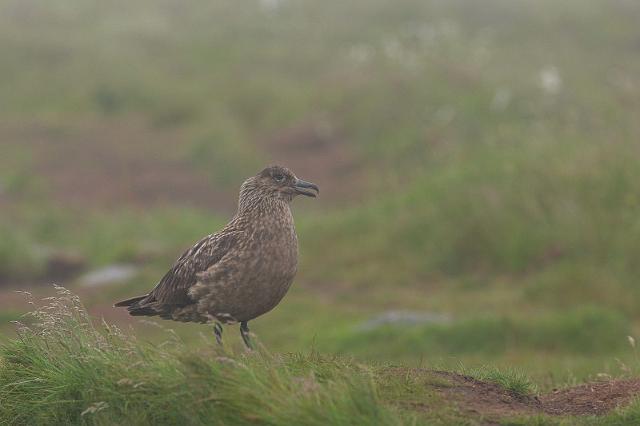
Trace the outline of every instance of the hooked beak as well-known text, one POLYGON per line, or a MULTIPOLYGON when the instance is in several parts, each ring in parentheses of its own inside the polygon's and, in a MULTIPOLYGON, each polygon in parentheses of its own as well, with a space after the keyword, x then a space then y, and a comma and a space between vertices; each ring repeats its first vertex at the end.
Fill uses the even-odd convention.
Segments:
POLYGON ((313 183, 305 181, 297 178, 293 186, 297 194, 303 195, 315 198, 319 193, 319 187, 313 183))

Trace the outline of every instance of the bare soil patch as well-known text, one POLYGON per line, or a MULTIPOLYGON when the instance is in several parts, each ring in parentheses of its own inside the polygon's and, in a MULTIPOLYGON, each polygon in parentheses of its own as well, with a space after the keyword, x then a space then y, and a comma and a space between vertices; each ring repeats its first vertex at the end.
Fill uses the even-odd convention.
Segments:
MULTIPOLYGON (((393 368, 396 374, 407 374, 426 375, 433 380, 427 380, 428 386, 433 388, 448 401, 452 402, 460 411, 471 418, 480 419, 485 425, 499 424, 502 419, 521 416, 541 414, 557 416, 570 416, 603 415, 616 408, 623 407, 640 394, 640 378, 628 379, 618 379, 600 382, 594 382, 557 390, 541 395, 520 395, 509 391, 495 383, 481 381, 471 377, 450 372, 418 369, 393 368)), ((411 408, 418 411, 431 409, 428 404, 411 404, 411 408)))
POLYGON ((48 195, 54 202, 66 207, 73 206, 85 209, 111 209, 125 206, 142 208, 168 204, 179 205, 189 205, 225 211, 234 209, 237 189, 217 187, 206 173, 190 164, 183 154, 184 137, 178 130, 154 128, 143 120, 130 118, 82 122, 71 127, 57 128, 53 126, 35 123, 25 123, 3 126, 0 130, 0 135, 7 144, 18 144, 30 154, 29 172, 45 183, 48 195))
POLYGON ((520 415, 532 415, 543 411, 542 405, 537 396, 521 395, 510 392, 495 383, 481 381, 471 377, 448 372, 433 372, 434 375, 446 379, 451 385, 439 388, 440 393, 455 403, 460 410, 472 417, 481 417, 487 419, 487 424, 493 424, 492 420, 520 415))
POLYGON ((621 379, 609 381, 589 383, 569 388, 557 390, 545 395, 540 396, 540 400, 546 414, 563 415, 600 415, 618 407, 626 405, 635 397, 640 395, 640 379, 621 379))
MULTIPOLYGON (((59 126, 36 122, 5 123, 0 128, 0 138, 7 147, 14 145, 29 157, 28 168, 24 173, 39 179, 46 187, 46 196, 61 206, 100 210, 119 209, 123 207, 145 208, 161 205, 191 206, 205 208, 227 214, 235 210, 239 183, 231 185, 218 185, 205 170, 192 164, 186 152, 187 136, 178 128, 156 128, 142 118, 128 117, 88 120, 70 125, 59 126)), ((364 198, 367 179, 357 155, 338 131, 322 120, 310 120, 280 131, 258 142, 256 149, 262 149, 272 161, 289 167, 301 176, 318 184, 324 201, 352 201, 364 198)), ((10 200, 0 190, 0 203, 6 203, 10 200)))

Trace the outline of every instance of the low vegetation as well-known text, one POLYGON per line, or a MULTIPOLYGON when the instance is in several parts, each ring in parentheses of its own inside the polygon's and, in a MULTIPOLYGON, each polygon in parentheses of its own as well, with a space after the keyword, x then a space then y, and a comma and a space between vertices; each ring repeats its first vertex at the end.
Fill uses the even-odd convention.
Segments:
POLYGON ((161 346, 140 342, 107 323, 93 324, 77 297, 58 287, 58 295, 49 299, 47 304, 32 312, 27 320, 29 325, 19 324, 19 337, 3 348, 0 360, 0 423, 5 424, 211 424, 229 425, 257 423, 264 424, 285 424, 290 423, 314 425, 337 424, 398 424, 400 420, 381 404, 370 371, 366 368, 338 358, 325 358, 313 353, 306 355, 272 355, 265 351, 245 354, 233 354, 217 347, 191 353, 175 334, 161 346))
MULTIPOLYGON (((344 357, 322 355, 317 352, 274 354, 262 347, 257 351, 237 352, 210 344, 203 349, 193 350, 169 329, 164 343, 156 345, 142 341, 110 324, 91 319, 77 297, 62 287, 56 287, 56 295, 41 301, 31 301, 35 309, 17 322, 18 336, 0 348, 0 423, 8 425, 59 424, 107 425, 112 424, 202 424, 241 425, 250 424, 363 425, 450 424, 513 420, 525 424, 562 424, 576 420, 560 416, 566 408, 556 401, 546 405, 535 397, 537 389, 523 373, 510 369, 458 367, 458 373, 374 364, 363 364, 344 357), (467 417, 468 410, 474 410, 479 401, 483 404, 473 419, 467 417)), ((607 413, 598 405, 608 403, 609 398, 619 398, 619 404, 628 403, 633 396, 628 390, 594 395, 591 411, 568 413, 584 415, 584 421, 596 424, 610 424, 637 417, 637 406, 632 404, 628 410, 619 409, 606 417, 587 417, 591 413, 607 413)), ((575 410, 574 401, 567 406, 575 410)))

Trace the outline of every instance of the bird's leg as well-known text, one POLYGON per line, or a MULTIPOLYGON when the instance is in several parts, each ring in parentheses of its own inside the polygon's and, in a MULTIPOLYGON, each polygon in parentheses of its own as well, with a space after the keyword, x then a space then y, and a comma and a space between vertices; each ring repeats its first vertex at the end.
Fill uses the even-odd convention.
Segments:
POLYGON ((214 332, 216 340, 217 343, 222 346, 223 345, 222 338, 222 333, 223 329, 221 324, 220 323, 216 321, 214 327, 214 332))
POLYGON ((250 332, 248 326, 248 322, 245 321, 240 323, 240 329, 241 335, 245 345, 249 350, 253 350, 253 346, 250 337, 250 332))

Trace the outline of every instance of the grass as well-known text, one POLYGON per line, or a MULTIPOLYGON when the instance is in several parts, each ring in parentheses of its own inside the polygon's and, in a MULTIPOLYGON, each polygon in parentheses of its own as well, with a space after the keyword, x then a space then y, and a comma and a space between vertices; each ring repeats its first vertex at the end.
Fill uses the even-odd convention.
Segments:
POLYGON ((337 358, 323 358, 316 354, 276 356, 263 352, 248 354, 231 354, 219 349, 212 349, 199 353, 186 352, 181 341, 175 336, 163 345, 156 346, 139 342, 106 323, 94 325, 77 297, 58 287, 58 295, 49 299, 49 303, 32 312, 33 324, 21 326, 19 337, 2 349, 0 369, 0 424, 153 424, 160 421, 164 424, 283 424, 293 421, 298 424, 399 424, 398 418, 380 404, 370 373, 366 369, 337 358))
POLYGON ((528 351, 547 351, 555 353, 595 354, 602 353, 614 354, 628 348, 626 337, 629 332, 629 324, 616 312, 593 308, 563 313, 541 318, 474 318, 446 324, 436 324, 412 326, 399 326, 387 325, 368 331, 355 330, 350 333, 336 338, 335 342, 340 351, 347 353, 374 353, 381 359, 391 359, 398 356, 410 345, 412 351, 431 355, 481 353, 496 356, 511 350, 528 351))
MULTIPOLYGON (((613 285, 624 285, 626 291, 633 292, 634 265, 627 256, 635 251, 632 230, 637 227, 637 206, 630 195, 637 192, 635 171, 627 161, 632 152, 621 148, 609 165, 601 147, 586 148, 583 144, 565 143, 567 154, 563 159, 556 147, 536 145, 470 149, 425 173, 399 193, 373 202, 363 208, 337 214, 335 218, 318 225, 324 229, 312 242, 318 252, 328 253, 329 260, 339 267, 334 269, 336 277, 347 274, 350 280, 359 283, 381 280, 390 284, 399 284, 410 279, 428 279, 433 276, 456 277, 481 274, 487 276, 506 274, 522 279, 537 275, 549 280, 552 272, 568 274, 564 266, 571 265, 573 274, 596 264, 609 271, 611 276, 628 282, 613 285), (348 268, 366 258, 368 268, 348 268), (336 243, 338 248, 329 252, 323 243, 336 243), (608 211, 613 206, 625 206, 615 211, 608 211), (359 250, 352 250, 353 241, 357 242, 359 250), (396 247, 394 251, 385 250, 385 245, 396 247), (576 159, 578 151, 582 152, 581 159, 576 159), (615 168, 621 173, 608 173, 615 168), (375 233, 365 231, 377 228, 375 233), (332 238, 324 238, 328 232, 332 238)), ((586 287, 586 296, 600 297, 601 293, 592 293, 595 282, 572 283, 566 276, 562 287, 555 285, 546 291, 566 290, 573 284, 571 295, 579 297, 586 287)), ((595 279, 586 275, 582 280, 595 279)))
MULTIPOLYGON (((214 424, 235 425, 258 424, 359 425, 464 424, 470 420, 457 402, 445 398, 438 390, 453 387, 448 378, 422 369, 356 362, 348 357, 322 355, 318 352, 278 354, 271 353, 262 346, 254 352, 239 352, 212 345, 196 350, 187 346, 176 333, 169 331, 162 345, 145 342, 113 325, 90 318, 78 297, 61 287, 56 287, 56 294, 41 301, 31 301, 35 309, 17 323, 19 336, 0 347, 0 424, 13 425, 46 424, 177 424, 214 424)), ((516 397, 530 397, 537 393, 536 385, 521 371, 485 366, 479 368, 459 366, 456 373, 471 376, 481 381, 495 383, 516 397)), ((582 423, 598 425, 627 424, 637 418, 637 403, 614 411, 609 416, 580 419, 582 423)), ((553 418, 534 414, 509 420, 508 424, 536 425, 543 424, 569 424, 577 419, 553 418)))
POLYGON ((537 390, 535 384, 532 383, 527 375, 520 371, 515 369, 499 369, 493 366, 487 366, 468 368, 462 365, 459 370, 461 374, 469 376, 481 381, 492 382, 497 384, 512 394, 521 397, 530 396, 535 394, 537 390))

